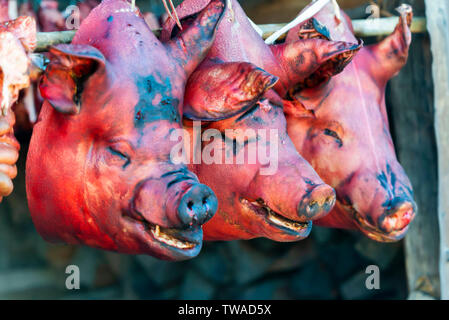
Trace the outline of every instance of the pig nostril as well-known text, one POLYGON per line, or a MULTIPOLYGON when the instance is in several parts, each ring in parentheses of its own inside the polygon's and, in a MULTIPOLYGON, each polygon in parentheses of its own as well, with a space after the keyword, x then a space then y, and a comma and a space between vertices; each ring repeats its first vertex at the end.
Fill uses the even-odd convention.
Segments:
POLYGON ((388 215, 380 219, 379 224, 380 229, 385 232, 391 232, 404 230, 410 223, 414 217, 414 208, 412 204, 407 203, 400 206, 396 206, 396 210, 388 215))
POLYGON ((178 209, 178 214, 181 221, 186 225, 198 225, 203 224, 209 220, 215 213, 217 209, 217 200, 215 195, 212 190, 208 187, 204 185, 199 184, 192 186, 182 197, 178 209))

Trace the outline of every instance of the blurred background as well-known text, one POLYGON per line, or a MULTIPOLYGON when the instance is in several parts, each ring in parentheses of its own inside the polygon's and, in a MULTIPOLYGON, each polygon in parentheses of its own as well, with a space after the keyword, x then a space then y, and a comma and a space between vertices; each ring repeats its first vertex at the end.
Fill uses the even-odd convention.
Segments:
MULTIPOLYGON (((401 299, 421 297, 439 298, 438 258, 437 187, 437 156, 434 130, 433 91, 428 34, 415 34, 408 63, 399 76, 390 82, 387 92, 387 102, 391 129, 398 155, 414 186, 419 213, 405 241, 389 244, 377 243, 355 232, 314 227, 309 238, 297 243, 276 243, 265 239, 225 242, 205 242, 201 254, 190 262, 165 262, 146 256, 127 256, 84 247, 50 244, 41 239, 34 228, 27 207, 25 188, 25 160, 31 131, 23 130, 17 133, 22 146, 14 193, 0 204, 0 299, 401 299), (81 269, 81 290, 70 290, 65 289, 66 266, 74 264, 81 269), (380 290, 366 290, 366 267, 373 264, 380 267, 380 290)), ((303 0, 240 0, 249 17, 256 23, 277 23, 291 21, 309 1, 303 0)), ((365 7, 376 2, 382 10, 382 16, 396 15, 395 9, 402 1, 382 1, 338 0, 339 4, 354 18, 363 19, 369 17, 365 7)), ((142 11, 153 11, 159 18, 164 11, 160 0, 136 1, 142 11)), ((417 16, 425 16, 424 0, 409 0, 417 16)), ((59 8, 62 12, 69 5, 80 1, 59 1, 59 8)), ((40 1, 32 1, 34 8, 38 8, 40 1)), ((364 39, 368 44, 380 39, 364 39)))

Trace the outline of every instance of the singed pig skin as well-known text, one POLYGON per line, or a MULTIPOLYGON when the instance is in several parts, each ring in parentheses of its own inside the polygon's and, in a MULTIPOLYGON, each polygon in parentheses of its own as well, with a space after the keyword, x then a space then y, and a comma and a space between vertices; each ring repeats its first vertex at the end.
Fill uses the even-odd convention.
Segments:
MULTIPOLYGON (((401 15, 399 23, 393 33, 380 43, 362 48, 342 73, 324 81, 307 81, 299 92, 290 92, 286 110, 288 132, 298 151, 308 160, 325 182, 334 187, 337 193, 337 203, 334 210, 327 216, 316 221, 317 225, 339 228, 359 229, 370 238, 380 241, 395 241, 403 238, 417 210, 410 181, 396 158, 393 142, 390 134, 385 102, 385 88, 388 80, 398 73, 407 60, 409 46, 411 41, 410 25, 412 18, 411 6, 403 6, 400 10, 401 15)), ((332 40, 338 40, 356 43, 350 20, 344 13, 340 23, 335 13, 334 8, 330 3, 314 17, 318 22, 327 27, 328 37, 332 40)), ((287 43, 309 36, 310 32, 303 25, 292 29, 287 36, 287 43)))
POLYGON ((194 23, 171 41, 163 44, 153 35, 136 7, 133 11, 129 2, 122 0, 104 0, 84 21, 70 45, 58 45, 50 49, 51 61, 40 83, 40 91, 45 101, 37 123, 34 128, 27 159, 26 180, 28 203, 34 223, 39 233, 49 241, 86 245, 131 254, 148 254, 162 259, 179 260, 192 258, 199 253, 202 243, 202 225, 212 217, 217 207, 217 200, 211 189, 199 183, 197 177, 182 164, 174 164, 169 157, 174 143, 168 139, 171 132, 181 128, 181 108, 187 78, 205 56, 214 38, 216 25, 220 20, 225 6, 223 1, 215 0, 198 15, 194 23))
MULTIPOLYGON (((209 185, 215 192, 219 200, 218 214, 205 225, 205 240, 251 239, 257 237, 265 237, 279 241, 292 241, 301 240, 309 234, 311 221, 326 215, 334 205, 335 197, 334 190, 324 183, 307 162, 298 154, 286 132, 286 123, 282 108, 282 100, 280 96, 332 62, 341 60, 343 56, 352 56, 360 47, 359 43, 334 42, 318 39, 302 40, 290 45, 268 46, 252 27, 247 17, 237 1, 229 0, 224 17, 217 30, 217 37, 207 57, 188 81, 185 98, 184 114, 187 118, 203 120, 203 130, 214 129, 225 135, 225 129, 246 130, 277 130, 278 134, 273 140, 268 139, 267 144, 277 143, 279 147, 278 168, 274 174, 265 176, 260 173, 262 167, 261 163, 239 165, 223 164, 201 164, 189 166, 198 176, 201 181, 209 185), (262 75, 262 69, 278 80, 268 86, 262 85, 264 81, 254 81, 254 74, 262 75), (252 63, 253 67, 243 67, 242 62, 252 63), (257 93, 250 94, 250 87, 257 93)), ((197 12, 208 4, 208 0, 186 0, 176 9, 184 28, 189 25, 197 12)), ((248 149, 253 148, 261 136, 246 138, 240 136, 244 143, 236 147, 233 155, 234 159, 241 153, 248 154, 248 149)), ((161 38, 166 41, 180 32, 173 20, 168 19, 163 27, 161 38)), ((203 143, 202 148, 225 149, 227 144, 222 139, 203 143)), ((186 121, 185 128, 192 131, 186 121)), ((350 62, 344 57, 344 63, 350 62)))

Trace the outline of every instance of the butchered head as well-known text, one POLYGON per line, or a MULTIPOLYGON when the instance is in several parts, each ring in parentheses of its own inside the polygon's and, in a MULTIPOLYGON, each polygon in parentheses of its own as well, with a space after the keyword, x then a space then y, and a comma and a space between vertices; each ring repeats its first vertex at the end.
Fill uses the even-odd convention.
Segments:
POLYGON ((27 161, 27 193, 31 213, 38 231, 48 240, 82 244, 132 254, 148 254, 165 259, 180 260, 197 256, 202 244, 202 226, 216 212, 217 200, 211 189, 199 183, 197 177, 183 165, 171 163, 170 152, 174 144, 168 138, 171 132, 181 128, 180 106, 183 102, 185 82, 188 76, 205 55, 213 40, 215 27, 224 8, 223 1, 214 1, 199 14, 192 26, 168 43, 162 45, 148 27, 137 10, 133 10, 127 1, 105 0, 91 12, 77 33, 72 44, 53 47, 50 51, 51 61, 40 84, 40 91, 45 100, 39 120, 34 129, 27 161))
POLYGON ((216 192, 219 202, 218 212, 204 227, 206 240, 226 240, 265 237, 278 241, 294 241, 304 239, 311 231, 311 221, 324 216, 331 210, 335 202, 335 194, 332 188, 324 184, 308 163, 298 154, 286 132, 286 124, 282 106, 275 103, 281 101, 270 89, 278 79, 250 63, 240 62, 214 63, 210 61, 201 66, 189 79, 186 89, 185 116, 202 122, 184 121, 191 163, 189 168, 197 174, 201 182, 210 186, 216 192))
MULTIPOLYGON (((331 78, 328 82, 302 89, 288 102, 286 110, 289 135, 300 153, 308 160, 325 182, 334 187, 337 194, 337 203, 335 209, 327 216, 317 221, 318 225, 342 228, 358 228, 370 238, 380 241, 395 241, 403 238, 417 210, 410 181, 397 159, 390 133, 385 101, 385 88, 387 80, 405 63, 410 42, 408 25, 411 21, 411 11, 404 10, 395 32, 379 44, 363 48, 341 74, 331 78)), ((328 28, 332 37, 348 40, 348 32, 352 32, 349 24, 343 13, 338 21, 333 5, 329 5, 314 17, 328 28)), ((291 30, 293 35, 300 36, 311 32, 306 29, 291 30)))
MULTIPOLYGON (((189 166, 200 178, 214 190, 219 198, 219 213, 205 227, 205 239, 246 239, 263 236, 280 241, 292 241, 302 239, 310 233, 310 221, 326 215, 334 204, 335 196, 333 189, 325 185, 308 163, 297 153, 287 135, 281 99, 271 87, 277 90, 284 87, 287 83, 275 80, 288 78, 285 69, 271 49, 254 29, 237 1, 228 0, 224 17, 217 30, 217 37, 206 59, 190 78, 186 88, 184 116, 208 121, 202 129, 204 141, 201 151, 211 162, 189 166), (246 157, 250 154, 254 156, 253 161, 246 157), (258 156, 259 151, 263 155, 265 150, 265 158, 258 156), (226 154, 230 162, 226 164, 226 154)), ((207 4, 207 0, 186 0, 176 9, 184 27, 190 25, 198 10, 207 4)), ((180 32, 173 20, 168 19, 164 26, 161 37, 166 42, 180 32)), ((185 126, 192 134, 195 125, 186 121, 185 126)), ((301 56, 301 50, 292 51, 292 58, 301 56)), ((299 68, 307 74, 307 67, 300 63, 299 68)), ((334 51, 340 44, 328 47, 334 51)))

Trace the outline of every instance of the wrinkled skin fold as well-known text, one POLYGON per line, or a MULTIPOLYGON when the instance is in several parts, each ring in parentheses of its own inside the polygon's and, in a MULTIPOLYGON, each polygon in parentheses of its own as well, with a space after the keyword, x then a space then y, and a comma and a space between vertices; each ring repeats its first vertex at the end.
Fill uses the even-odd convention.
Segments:
MULTIPOLYGON (((334 187, 337 193, 337 203, 334 210, 327 216, 317 221, 317 225, 339 228, 358 229, 372 239, 386 242, 399 240, 403 238, 417 210, 410 181, 396 157, 392 139, 390 134, 385 102, 385 90, 388 80, 395 76, 406 63, 411 39, 410 26, 413 14, 410 6, 405 5, 399 8, 400 20, 394 32, 380 43, 362 48, 340 75, 320 80, 321 76, 314 76, 297 88, 284 96, 288 133, 297 149, 311 164, 325 182, 334 187)), ((317 38, 346 41, 356 43, 350 20, 344 13, 341 21, 337 18, 334 7, 330 3, 311 20, 289 31, 286 43, 295 42, 299 39, 317 38)))
POLYGON ((213 216, 217 208, 217 200, 211 189, 199 183, 197 177, 183 165, 173 163, 169 156, 174 144, 168 138, 172 131, 181 129, 181 109, 186 81, 188 77, 205 56, 214 39, 216 26, 220 20, 225 6, 223 1, 213 0, 183 32, 165 44, 158 41, 146 24, 138 9, 123 0, 104 0, 83 22, 70 45, 60 45, 50 48, 51 61, 40 83, 40 93, 45 100, 37 123, 34 128, 27 159, 26 180, 28 203, 34 223, 39 233, 48 241, 87 245, 128 254, 148 254, 162 259, 181 260, 192 258, 198 254, 202 245, 202 225, 213 216))

